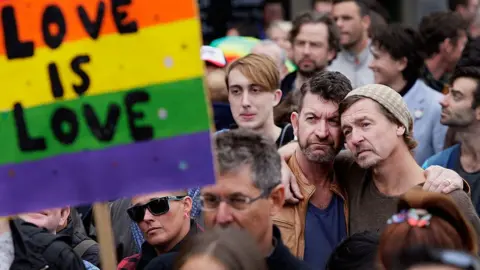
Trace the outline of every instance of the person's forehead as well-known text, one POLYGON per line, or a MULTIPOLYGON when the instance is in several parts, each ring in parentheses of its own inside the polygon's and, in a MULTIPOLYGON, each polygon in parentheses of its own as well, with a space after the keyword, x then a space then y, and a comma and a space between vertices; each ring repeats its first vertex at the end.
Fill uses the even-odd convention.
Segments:
POLYGON ((339 14, 340 15, 346 14, 351 15, 360 15, 360 8, 356 2, 354 1, 345 1, 347 2, 342 2, 334 4, 332 10, 332 11, 334 14, 335 15, 339 14))
POLYGON ((452 85, 452 89, 456 91, 460 92, 464 94, 473 94, 473 93, 476 89, 478 85, 478 83, 475 79, 467 77, 460 77, 456 79, 455 80, 452 85))
POLYGON ((304 24, 300 27, 299 32, 296 38, 297 39, 305 39, 315 41, 320 41, 324 42, 327 40, 328 36, 328 28, 326 24, 324 23, 307 23, 305 24, 304 24))
POLYGON ((255 46, 252 50, 252 53, 265 55, 270 57, 274 59, 276 61, 280 59, 281 55, 281 48, 279 47, 275 44, 263 44, 255 46))
POLYGON ((138 204, 142 204, 146 203, 155 198, 165 197, 168 196, 172 196, 173 193, 165 192, 154 192, 156 193, 145 194, 136 196, 132 198, 132 203, 133 205, 138 204))
POLYGON ((234 85, 247 85, 252 83, 251 80, 240 71, 239 68, 233 68, 228 75, 228 78, 229 86, 234 85))
POLYGON ((359 119, 364 118, 368 115, 370 117, 376 118, 380 112, 380 105, 375 101, 368 98, 362 98, 354 103, 347 109, 342 113, 341 118, 345 120, 352 121, 358 120, 359 119))
POLYGON ((252 175, 251 166, 247 165, 241 165, 241 166, 233 170, 219 174, 215 185, 208 186, 202 189, 202 192, 206 192, 213 193, 220 195, 226 195, 234 193, 239 193, 248 194, 257 190, 254 184, 252 175))
POLYGON ((304 98, 303 102, 302 113, 317 113, 315 114, 321 113, 325 113, 331 115, 336 114, 338 111, 339 104, 335 102, 330 100, 330 101, 324 99, 320 96, 312 93, 311 92, 307 92, 304 98))

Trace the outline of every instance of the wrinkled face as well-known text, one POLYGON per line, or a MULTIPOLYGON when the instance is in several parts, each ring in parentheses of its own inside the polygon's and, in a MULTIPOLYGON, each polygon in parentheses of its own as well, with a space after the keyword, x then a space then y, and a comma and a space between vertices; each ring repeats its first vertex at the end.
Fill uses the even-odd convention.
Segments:
POLYGON ((203 211, 205 224, 206 228, 212 228, 217 226, 224 227, 228 227, 232 226, 238 228, 243 229, 250 233, 258 243, 262 243, 264 238, 268 237, 267 232, 272 225, 271 216, 277 213, 284 203, 284 191, 283 186, 279 185, 270 194, 263 197, 261 196, 263 191, 254 186, 252 176, 251 165, 243 165, 234 171, 228 173, 220 174, 215 185, 203 188, 201 193, 205 201, 211 201, 219 197, 222 201, 216 208, 203 211), (258 199, 249 204, 239 203, 245 201, 245 198, 258 199), (225 202, 227 198, 231 204, 225 202), (243 204, 243 208, 238 206, 243 204))
POLYGON ((460 77, 455 80, 450 91, 443 99, 440 103, 442 107, 441 122, 442 124, 454 127, 467 127, 473 123, 476 119, 476 110, 472 108, 474 96, 478 83, 475 79, 464 77, 460 77))
POLYGON ((400 61, 394 60, 388 52, 373 45, 371 47, 371 51, 373 58, 369 66, 374 73, 375 83, 379 84, 383 84, 389 86, 400 78, 402 78, 402 72, 406 67, 406 60, 400 61))
POLYGON ((41 228, 44 228, 53 233, 57 231, 55 230, 66 223, 70 212, 68 209, 63 208, 55 208, 33 213, 28 213, 19 215, 20 218, 25 221, 33 224, 41 228))
POLYGON ((330 50, 328 40, 328 27, 323 23, 308 23, 303 25, 302 25, 298 34, 293 41, 293 59, 298 68, 299 72, 306 77, 310 77, 315 73, 322 70, 327 66, 329 61, 335 57, 336 52, 330 50))
POLYGON ((195 255, 195 256, 188 258, 188 259, 180 268, 180 270, 228 270, 221 262, 214 258, 208 255, 195 255))
POLYGON ((353 153, 356 161, 362 168, 369 168, 375 166, 390 157, 396 147, 403 142, 403 135, 405 129, 391 122, 381 111, 380 105, 368 98, 363 98, 351 105, 341 116, 341 126, 348 149, 353 153))
POLYGON ((229 89, 228 97, 233 117, 237 125, 242 128, 257 129, 263 128, 268 121, 273 121, 273 109, 279 102, 281 98, 281 91, 278 89, 272 92, 271 89, 267 91, 242 74, 238 69, 233 69, 228 76, 228 91, 229 89))
POLYGON ((270 30, 268 34, 270 39, 273 41, 283 49, 287 52, 290 52, 292 48, 291 44, 289 40, 289 33, 285 31, 284 31, 278 27, 275 27, 270 30))
MULTIPOLYGON (((146 208, 144 219, 138 223, 139 226, 145 237, 145 239, 150 245, 157 246, 167 245, 178 238, 182 229, 185 225, 185 219, 189 220, 189 215, 191 208, 192 202, 190 197, 186 197, 179 201, 169 201, 169 210, 167 213, 160 215, 154 215, 146 208)), ((153 194, 138 196, 132 198, 132 205, 144 205, 154 199, 173 195, 170 193, 153 193, 153 194)))
POLYGON ((341 37, 340 41, 342 46, 347 49, 351 48, 360 42, 362 42, 363 37, 368 30, 370 25, 369 18, 368 20, 366 16, 362 18, 359 6, 353 1, 343 2, 333 5, 332 15, 335 20, 339 28, 341 33, 341 37))
POLYGON ((299 143, 300 149, 307 159, 312 162, 323 163, 329 163, 333 161, 340 150, 342 146, 342 142, 339 117, 338 112, 338 104, 331 101, 326 101, 319 96, 309 92, 304 96, 303 106, 300 114, 294 112, 292 115, 292 124, 299 143))

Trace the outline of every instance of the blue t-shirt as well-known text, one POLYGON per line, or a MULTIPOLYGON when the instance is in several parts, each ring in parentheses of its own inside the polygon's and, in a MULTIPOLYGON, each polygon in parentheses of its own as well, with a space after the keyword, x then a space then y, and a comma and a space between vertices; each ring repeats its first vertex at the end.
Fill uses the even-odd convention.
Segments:
POLYGON ((307 211, 305 230, 305 240, 304 261, 313 269, 325 269, 326 264, 329 257, 334 249, 347 235, 344 211, 344 201, 338 195, 334 194, 330 203, 326 209, 320 209, 309 203, 307 211))

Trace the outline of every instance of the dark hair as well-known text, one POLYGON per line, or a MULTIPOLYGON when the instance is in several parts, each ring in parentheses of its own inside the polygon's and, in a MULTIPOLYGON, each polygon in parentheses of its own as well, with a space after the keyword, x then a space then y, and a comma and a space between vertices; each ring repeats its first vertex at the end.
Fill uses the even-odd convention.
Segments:
POLYGON ((420 71, 423 64, 423 59, 418 52, 419 38, 417 33, 413 28, 399 24, 392 24, 387 26, 378 28, 373 32, 372 39, 372 44, 376 47, 387 52, 395 60, 400 60, 403 58, 407 58, 407 65, 402 72, 403 77, 408 81, 417 79, 420 75, 420 71))
POLYGON ((327 263, 326 270, 353 270, 374 269, 376 259, 377 249, 379 242, 379 234, 367 231, 360 233, 356 233, 342 241, 335 249, 332 253, 327 263))
POLYGON ((339 72, 327 71, 322 71, 315 74, 315 75, 302 85, 296 98, 297 102, 296 101, 298 113, 302 110, 304 99, 307 93, 311 93, 318 96, 327 101, 331 101, 337 104, 339 104, 346 96, 352 90, 352 86, 350 80, 346 76, 339 72))
POLYGON ((252 270, 250 269, 266 270, 267 268, 265 260, 262 255, 257 244, 247 232, 233 228, 216 228, 211 230, 198 234, 188 240, 182 249, 175 265, 175 269, 180 269, 190 258, 201 255, 211 257, 221 263, 227 270, 252 270))
POLYGON ((368 16, 370 15, 370 10, 369 5, 364 1, 366 0, 333 0, 333 5, 346 2, 354 2, 359 8, 361 17, 368 16))
POLYGON ((463 77, 474 79, 477 83, 476 89, 473 95, 472 108, 475 109, 479 106, 480 106, 480 67, 476 66, 457 66, 451 78, 452 85, 456 79, 463 77))
MULTIPOLYGON (((413 155, 413 151, 419 143, 414 139, 413 134, 413 120, 408 128, 409 131, 404 133, 403 136, 404 141, 408 148, 413 155)), ((342 101, 339 105, 339 114, 341 115, 356 102, 367 97, 359 96, 350 96, 342 101)), ((380 103, 372 99, 378 106, 380 111, 390 122, 400 126, 404 125, 397 119, 397 118, 380 103)))
POLYGON ((447 38, 451 39, 452 43, 456 44, 460 36, 460 31, 466 31, 468 24, 459 14, 450 11, 448 12, 442 11, 440 12, 435 12, 423 17, 419 26, 419 32, 421 40, 421 47, 424 54, 424 58, 428 58, 439 52, 441 43, 447 38))
MULTIPOLYGON (((326 24, 328 31, 328 43, 329 49, 338 52, 341 50, 340 39, 340 31, 334 20, 327 14, 320 13, 316 11, 309 11, 300 14, 295 17, 292 23, 292 28, 290 34, 290 40, 293 44, 295 39, 298 35, 303 25, 313 23, 311 24, 321 23, 326 24)), ((332 62, 330 60, 329 64, 332 62)))
POLYGON ((228 28, 231 29, 235 29, 238 31, 239 35, 239 36, 248 37, 260 38, 260 32, 258 28, 254 23, 250 22, 238 22, 228 28))
POLYGON ((448 0, 448 6, 451 11, 455 11, 457 7, 461 5, 464 6, 468 6, 468 4, 469 0, 448 0))

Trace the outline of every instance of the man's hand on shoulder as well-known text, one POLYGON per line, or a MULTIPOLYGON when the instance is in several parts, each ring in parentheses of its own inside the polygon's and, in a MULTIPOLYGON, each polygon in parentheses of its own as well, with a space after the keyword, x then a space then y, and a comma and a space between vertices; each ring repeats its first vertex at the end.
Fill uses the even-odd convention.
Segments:
POLYGON ((463 178, 454 171, 449 169, 444 168, 440 166, 434 166, 436 165, 428 167, 424 172, 426 180, 425 184, 423 186, 423 190, 428 191, 442 193, 447 194, 452 192, 452 191, 460 189, 461 191, 463 188, 464 182, 463 178))

